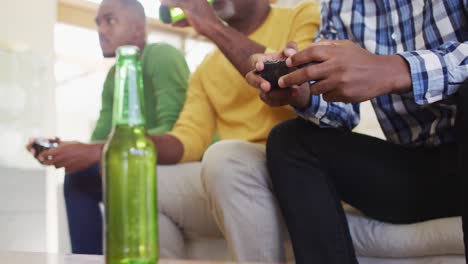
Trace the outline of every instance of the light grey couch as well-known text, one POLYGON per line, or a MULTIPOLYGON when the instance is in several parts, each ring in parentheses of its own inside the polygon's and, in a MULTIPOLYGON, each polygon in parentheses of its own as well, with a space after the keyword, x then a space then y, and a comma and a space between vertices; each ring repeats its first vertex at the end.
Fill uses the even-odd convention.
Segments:
MULTIPOLYGON (((352 208, 345 206, 350 229, 357 254, 361 264, 460 264, 465 263, 464 258, 463 237, 461 227, 461 218, 453 218, 441 219, 409 225, 394 225, 383 223, 367 218, 352 208)), ((229 255, 225 241, 221 239, 198 238, 193 239, 189 238, 186 244, 188 255, 191 259, 212 260, 229 260, 229 255)), ((59 218, 60 234, 59 245, 61 253, 69 253, 70 249, 63 195, 63 187, 61 184, 58 188, 59 200, 59 218)), ((287 250, 292 257, 290 245, 286 245, 287 250)))

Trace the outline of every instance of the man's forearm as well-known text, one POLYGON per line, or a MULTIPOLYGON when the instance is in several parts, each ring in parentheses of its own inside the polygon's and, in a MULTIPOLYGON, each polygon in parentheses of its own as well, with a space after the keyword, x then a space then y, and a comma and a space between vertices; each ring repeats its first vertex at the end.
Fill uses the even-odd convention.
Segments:
POLYGON ((204 35, 217 45, 217 46, 234 66, 242 76, 245 76, 252 68, 248 58, 255 53, 264 53, 266 49, 265 47, 249 39, 247 36, 233 28, 220 23, 211 26, 211 27, 204 35))
POLYGON ((158 157, 158 164, 174 164, 179 163, 183 156, 184 148, 182 142, 177 138, 173 136, 168 134, 162 135, 149 135, 154 144, 157 151, 158 157))
MULTIPOLYGON (((177 163, 182 159, 184 150, 183 145, 180 140, 175 137, 171 135, 166 134, 164 135, 148 135, 154 144, 158 155, 158 164, 173 164, 177 163)), ((92 148, 92 156, 95 157, 95 162, 97 163, 101 161, 103 148, 106 142, 96 142, 90 144, 92 148)))
POLYGON ((100 163, 102 158, 103 149, 106 142, 104 141, 100 141, 98 142, 94 142, 89 144, 91 148, 91 153, 89 153, 91 157, 93 157, 94 162, 96 163, 100 163))

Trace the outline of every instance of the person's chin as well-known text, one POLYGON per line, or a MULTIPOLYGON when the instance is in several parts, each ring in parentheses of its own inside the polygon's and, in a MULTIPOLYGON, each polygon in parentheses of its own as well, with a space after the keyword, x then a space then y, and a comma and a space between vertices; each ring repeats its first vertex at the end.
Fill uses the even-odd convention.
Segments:
POLYGON ((116 55, 115 51, 111 51, 113 52, 103 52, 103 57, 106 58, 114 58, 116 55))

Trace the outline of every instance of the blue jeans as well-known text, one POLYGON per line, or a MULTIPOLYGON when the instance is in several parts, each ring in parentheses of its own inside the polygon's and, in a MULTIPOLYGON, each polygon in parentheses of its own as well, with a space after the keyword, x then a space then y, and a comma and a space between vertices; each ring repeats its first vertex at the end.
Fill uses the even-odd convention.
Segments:
POLYGON ((66 175, 64 185, 64 193, 72 251, 73 254, 88 254, 99 255, 103 254, 102 216, 99 205, 102 200, 102 184, 99 165, 97 164, 84 170, 66 175))

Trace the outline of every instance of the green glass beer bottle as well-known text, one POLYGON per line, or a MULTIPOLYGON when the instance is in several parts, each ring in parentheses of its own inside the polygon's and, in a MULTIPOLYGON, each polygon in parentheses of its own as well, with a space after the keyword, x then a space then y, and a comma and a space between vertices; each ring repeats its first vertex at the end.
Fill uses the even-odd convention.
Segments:
MULTIPOLYGON (((185 14, 182 9, 177 7, 173 8, 168 7, 163 5, 162 4, 159 8, 159 17, 162 22, 167 24, 171 24, 182 20, 186 18, 185 14)), ((206 0, 209 2, 208 3, 212 4, 216 1, 214 0, 206 0)))
POLYGON ((113 112, 113 128, 110 138, 104 147, 102 162, 104 186, 105 222, 105 254, 106 264, 155 264, 158 259, 158 242, 156 176, 156 153, 153 143, 146 135, 145 118, 143 114, 143 84, 141 72, 141 65, 138 57, 139 49, 134 46, 122 46, 117 51, 117 61, 115 73, 115 86, 113 112))

